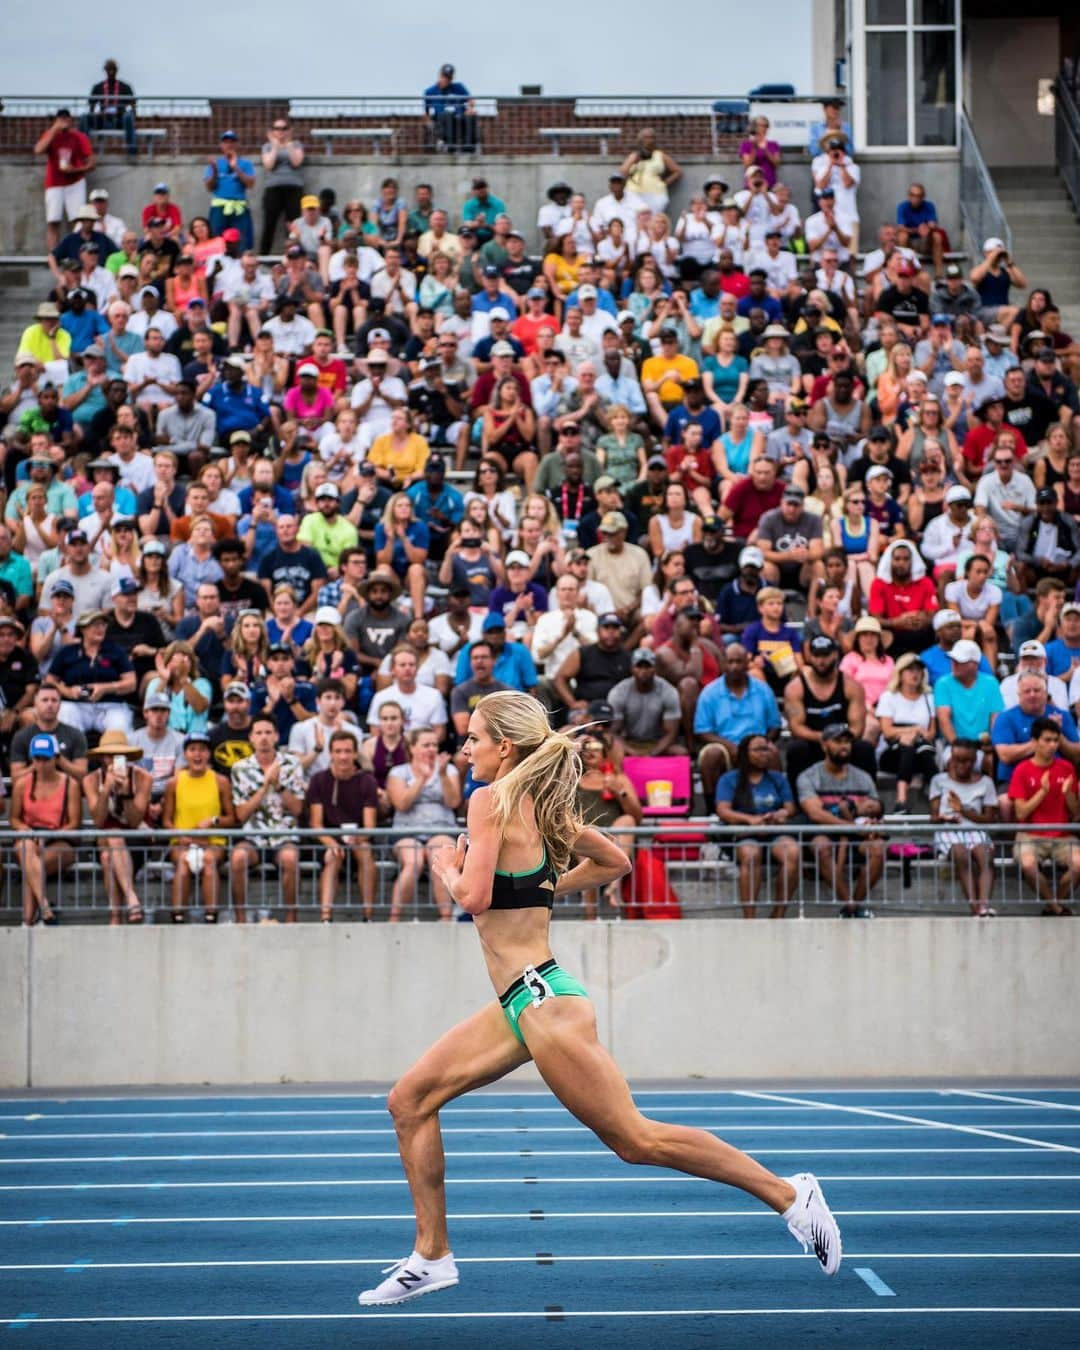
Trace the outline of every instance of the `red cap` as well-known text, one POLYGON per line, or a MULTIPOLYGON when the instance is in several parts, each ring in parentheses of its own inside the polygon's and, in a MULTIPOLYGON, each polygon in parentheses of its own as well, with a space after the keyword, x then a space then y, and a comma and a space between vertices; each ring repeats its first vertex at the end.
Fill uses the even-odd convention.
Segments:
POLYGON ((223 231, 221 237, 226 243, 240 242, 242 236, 238 230, 234 228, 228 228, 223 231))
POLYGON ((896 270, 898 276, 912 277, 917 275, 917 268, 909 261, 903 260, 898 263, 896 270))

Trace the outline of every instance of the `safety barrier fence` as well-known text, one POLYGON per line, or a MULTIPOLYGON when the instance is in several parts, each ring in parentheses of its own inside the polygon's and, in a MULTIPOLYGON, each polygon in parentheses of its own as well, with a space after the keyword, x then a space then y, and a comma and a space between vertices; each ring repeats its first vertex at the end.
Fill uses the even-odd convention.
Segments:
MULTIPOLYGON (((609 920, 697 917, 815 917, 842 913, 842 899, 860 900, 859 873, 868 864, 876 874, 865 904, 874 914, 965 914, 983 898, 999 913, 1038 914, 1059 902, 1071 907, 1073 883, 1080 893, 1080 832, 1054 836, 1034 825, 1024 832, 1041 841, 1027 851, 1014 826, 936 827, 926 819, 893 816, 873 826, 792 824, 761 829, 722 826, 707 819, 673 819, 613 834, 634 858, 633 874, 603 894, 559 896, 555 916, 609 920), (982 873, 989 891, 978 891, 982 873)), ((209 865, 217 863, 217 911, 221 921, 272 922, 285 920, 289 867, 296 866, 296 918, 310 922, 326 915, 336 921, 433 921, 462 914, 438 896, 422 846, 400 830, 332 832, 343 854, 335 881, 320 895, 328 831, 293 830, 295 863, 249 830, 186 831, 199 854, 173 846, 170 832, 143 830, 101 833, 85 829, 61 835, 0 831, 0 923, 20 923, 28 883, 24 874, 40 858, 47 866, 46 896, 62 922, 98 923, 128 920, 128 898, 110 901, 110 873, 123 872, 126 854, 145 922, 171 923, 177 866, 192 874, 186 902, 175 899, 186 922, 202 922, 208 906, 209 865), (232 862, 238 845, 250 845, 243 870, 232 862), (215 839, 220 847, 217 855, 205 853, 215 839)))
POLYGON ((1075 74, 1072 83, 1062 76, 1055 88, 1055 161, 1076 213, 1080 218, 1080 89, 1075 83, 1075 74))
MULTIPOLYGON (((294 133, 316 154, 426 155, 437 150, 494 155, 556 156, 569 151, 625 157, 646 125, 656 131, 658 144, 673 155, 734 155, 750 115, 765 110, 782 145, 805 146, 808 124, 820 117, 821 95, 751 100, 745 95, 686 96, 687 95, 473 96, 469 122, 449 128, 450 141, 426 114, 423 96, 354 97, 284 96, 270 98, 176 97, 139 96, 133 121, 140 153, 207 154, 217 151, 222 131, 236 130, 243 153, 252 154, 264 141, 274 118, 291 117, 294 133)), ((0 154, 28 154, 59 108, 66 107, 77 120, 90 112, 87 95, 4 95, 0 101, 0 154)), ((126 149, 120 122, 90 129, 101 149, 126 149)))
POLYGON ((1011 254, 1012 248, 1012 233, 966 111, 961 113, 960 162, 961 180, 960 209, 972 256, 980 257, 983 240, 994 237, 1002 239, 1011 254))

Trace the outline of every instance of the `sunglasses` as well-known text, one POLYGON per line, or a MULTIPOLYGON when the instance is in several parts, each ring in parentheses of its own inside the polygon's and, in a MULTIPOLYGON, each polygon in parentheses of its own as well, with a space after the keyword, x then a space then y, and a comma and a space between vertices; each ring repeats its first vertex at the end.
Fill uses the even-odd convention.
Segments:
POLYGON ((995 459, 993 463, 997 466, 1008 466, 1013 464, 1014 460, 1010 457, 1005 459, 995 459))

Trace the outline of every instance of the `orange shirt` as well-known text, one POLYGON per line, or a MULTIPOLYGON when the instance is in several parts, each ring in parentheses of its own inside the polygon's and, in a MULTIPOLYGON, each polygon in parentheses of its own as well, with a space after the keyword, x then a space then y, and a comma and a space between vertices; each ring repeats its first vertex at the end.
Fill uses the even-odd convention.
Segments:
POLYGON ((676 380, 664 378, 669 374, 678 375, 684 381, 697 377, 699 373, 698 365, 693 359, 681 353, 672 358, 661 356, 652 356, 643 363, 641 375, 642 382, 664 380, 658 391, 661 402, 666 406, 673 406, 682 402, 684 393, 681 386, 676 380))

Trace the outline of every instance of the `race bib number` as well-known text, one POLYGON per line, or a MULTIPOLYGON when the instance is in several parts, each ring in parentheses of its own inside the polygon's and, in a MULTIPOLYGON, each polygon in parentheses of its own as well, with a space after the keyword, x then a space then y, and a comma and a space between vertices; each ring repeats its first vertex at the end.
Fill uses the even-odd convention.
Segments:
POLYGON ((543 1003, 547 998, 553 996, 553 992, 550 986, 533 966, 528 966, 523 973, 523 983, 532 996, 532 1006, 536 1007, 543 1003))

